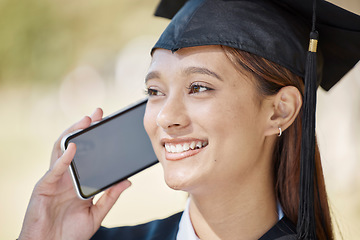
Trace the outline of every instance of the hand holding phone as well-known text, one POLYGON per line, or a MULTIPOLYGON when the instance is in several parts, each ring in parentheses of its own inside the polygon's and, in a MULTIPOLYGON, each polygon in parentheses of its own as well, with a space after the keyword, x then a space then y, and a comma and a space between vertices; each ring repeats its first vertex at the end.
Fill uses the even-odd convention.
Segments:
POLYGON ((102 195, 96 203, 91 200, 83 200, 79 199, 74 190, 71 178, 68 170, 70 163, 75 155, 76 149, 74 144, 70 144, 67 149, 62 155, 60 145, 60 139, 65 135, 77 130, 89 127, 91 122, 99 121, 102 117, 102 111, 97 109, 91 117, 85 117, 65 131, 55 144, 52 154, 50 168, 44 176, 39 180, 34 189, 29 203, 23 223, 20 235, 18 239, 70 239, 74 238, 81 239, 89 239, 99 228, 102 221, 123 191, 130 186, 130 182, 126 180, 119 183, 106 191, 106 194, 102 195))
POLYGON ((158 162, 149 139, 143 125, 143 118, 145 111, 147 98, 130 106, 102 120, 83 130, 71 134, 63 138, 61 146, 65 150, 71 141, 76 144, 77 150, 73 160, 70 166, 70 170, 76 190, 80 198, 87 199, 104 190, 116 183, 121 181, 158 162))

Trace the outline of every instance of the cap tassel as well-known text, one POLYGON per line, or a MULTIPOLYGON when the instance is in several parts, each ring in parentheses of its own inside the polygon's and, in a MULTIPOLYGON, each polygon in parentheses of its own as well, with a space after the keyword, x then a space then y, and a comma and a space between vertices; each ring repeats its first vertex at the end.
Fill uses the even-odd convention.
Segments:
POLYGON ((316 238, 316 228, 314 202, 314 184, 315 162, 315 128, 317 79, 317 64, 316 53, 317 49, 318 33, 315 29, 316 11, 316 0, 313 0, 313 23, 312 30, 310 34, 310 38, 309 49, 307 55, 305 70, 305 86, 303 110, 302 131, 300 163, 300 177, 299 204, 297 228, 298 239, 315 240, 316 238))
POLYGON ((317 49, 318 33, 315 29, 315 18, 316 0, 314 0, 313 19, 313 27, 310 36, 309 51, 308 49, 305 72, 305 87, 303 111, 301 148, 300 165, 300 189, 299 194, 300 196, 297 227, 298 239, 304 239, 309 240, 316 239, 316 228, 314 202, 314 183, 315 161, 315 128, 316 104, 317 76, 316 53, 317 49))

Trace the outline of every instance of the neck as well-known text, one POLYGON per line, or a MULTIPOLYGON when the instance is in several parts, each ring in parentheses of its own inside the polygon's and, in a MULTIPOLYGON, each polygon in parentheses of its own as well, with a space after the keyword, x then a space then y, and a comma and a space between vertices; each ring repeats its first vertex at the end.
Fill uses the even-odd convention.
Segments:
MULTIPOLYGON (((211 191, 194 191, 190 192, 191 199, 189 209, 191 221, 197 235, 202 239, 258 239, 274 226, 278 220, 277 203, 274 188, 274 182, 272 170, 272 164, 266 164, 246 176, 241 177, 238 179, 228 179, 214 182, 205 189, 211 189, 211 191)), ((270 160, 270 154, 266 157, 270 160)), ((267 153, 272 151, 263 151, 267 153)))
MULTIPOLYGON (((270 229, 278 221, 277 206, 274 193, 268 193, 257 198, 254 197, 254 193, 244 192, 236 194, 233 191, 225 193, 222 189, 221 193, 215 193, 204 196, 191 195, 190 208, 190 217, 196 233, 202 239, 258 239, 270 229)), ((253 192, 258 191, 254 188, 253 192)))

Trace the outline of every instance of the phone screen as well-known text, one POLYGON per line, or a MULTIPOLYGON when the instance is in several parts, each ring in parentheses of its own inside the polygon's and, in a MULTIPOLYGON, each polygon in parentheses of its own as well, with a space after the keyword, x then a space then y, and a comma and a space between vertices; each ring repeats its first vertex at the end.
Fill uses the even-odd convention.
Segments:
POLYGON ((143 125, 143 120, 146 104, 146 99, 140 103, 123 111, 105 119, 102 121, 69 137, 65 141, 65 149, 70 142, 74 142, 77 147, 75 156, 71 164, 70 168, 78 193, 80 197, 86 199, 91 197, 114 184, 131 176, 148 167, 153 165, 158 162, 153 150, 151 143, 143 125))

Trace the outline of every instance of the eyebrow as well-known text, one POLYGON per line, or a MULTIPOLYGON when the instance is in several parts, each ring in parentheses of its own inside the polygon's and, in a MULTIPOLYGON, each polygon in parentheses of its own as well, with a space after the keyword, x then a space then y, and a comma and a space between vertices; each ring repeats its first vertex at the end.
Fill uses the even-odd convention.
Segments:
POLYGON ((216 78, 221 81, 223 81, 223 80, 219 75, 212 71, 206 68, 200 67, 188 67, 190 68, 186 68, 184 71, 186 75, 197 74, 201 74, 208 75, 212 77, 216 78))
MULTIPOLYGON (((200 67, 189 67, 182 71, 186 74, 184 75, 198 74, 202 74, 210 76, 216 78, 221 81, 223 81, 223 80, 219 75, 212 71, 206 68, 200 67)), ((152 71, 147 74, 145 78, 145 83, 151 79, 158 78, 160 78, 161 75, 160 72, 156 71, 152 71)))
POLYGON ((157 71, 151 71, 153 72, 149 72, 146 76, 145 79, 145 83, 151 79, 158 78, 160 78, 160 73, 157 71))

